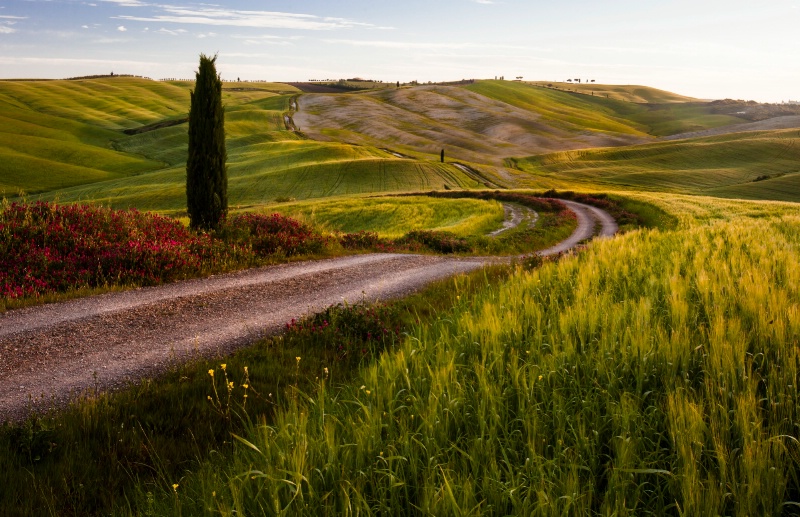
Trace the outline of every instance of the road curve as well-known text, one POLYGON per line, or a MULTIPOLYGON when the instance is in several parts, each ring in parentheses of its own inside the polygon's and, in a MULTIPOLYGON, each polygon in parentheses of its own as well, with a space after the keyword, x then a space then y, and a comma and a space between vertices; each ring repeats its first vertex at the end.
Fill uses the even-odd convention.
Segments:
MULTIPOLYGON (((366 254, 323 260, 277 265, 160 286, 107 294, 6 312, 0 319, 0 421, 22 419, 31 412, 62 405, 88 388, 115 389, 142 378, 159 374, 172 364, 194 357, 229 353, 266 335, 279 333, 287 322, 322 310, 335 303, 383 300, 407 295, 434 281, 479 268, 498 259, 490 257, 461 258, 399 254, 366 254)), ((569 239, 538 253, 545 256, 564 252, 589 239, 596 233, 601 236, 613 235, 618 228, 610 215, 599 209, 570 201, 563 201, 578 217, 578 226, 569 239)))

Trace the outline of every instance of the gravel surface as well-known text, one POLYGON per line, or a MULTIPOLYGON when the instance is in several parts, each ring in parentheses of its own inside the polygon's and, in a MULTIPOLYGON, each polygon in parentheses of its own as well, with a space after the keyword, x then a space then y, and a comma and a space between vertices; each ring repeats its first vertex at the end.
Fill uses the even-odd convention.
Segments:
MULTIPOLYGON (((7 312, 0 317, 0 421, 22 419, 31 412, 60 406, 91 387, 103 390, 121 388, 134 381, 160 373, 171 365, 194 357, 227 354, 264 336, 280 332, 290 320, 317 312, 337 303, 383 300, 405 296, 436 280, 479 268, 488 263, 509 259, 487 258, 461 258, 396 254, 368 254, 266 267, 161 286, 107 294, 7 312)), ((578 215, 578 227, 569 239, 539 254, 550 255, 566 251, 593 236, 597 223, 601 225, 600 235, 612 235, 617 229, 613 219, 601 210, 569 201, 563 201, 578 215)))

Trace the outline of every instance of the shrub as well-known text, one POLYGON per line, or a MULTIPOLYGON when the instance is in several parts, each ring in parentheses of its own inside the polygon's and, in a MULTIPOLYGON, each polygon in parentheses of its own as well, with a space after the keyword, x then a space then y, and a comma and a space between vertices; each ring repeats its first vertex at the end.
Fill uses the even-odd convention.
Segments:
POLYGON ((412 246, 416 243, 432 251, 447 254, 461 252, 468 252, 472 251, 472 247, 468 240, 463 238, 458 237, 451 233, 440 231, 431 231, 424 230, 409 232, 396 242, 400 245, 407 245, 412 246))
POLYGON ((110 285, 152 285, 198 275, 208 271, 220 271, 235 267, 248 266, 261 259, 280 252, 287 256, 323 252, 330 241, 298 221, 278 215, 247 214, 223 220, 218 231, 210 233, 196 233, 184 227, 179 221, 166 217, 134 210, 116 210, 86 205, 60 206, 43 202, 6 204, 0 214, 0 297, 10 299, 110 285))
POLYGON ((393 343, 399 336, 402 330, 400 323, 399 311, 396 306, 382 304, 349 306, 340 304, 328 308, 323 312, 300 321, 293 319, 286 326, 286 339, 290 341, 296 338, 336 352, 340 359, 359 359, 369 353, 379 352, 393 343))
POLYGON ((262 257, 278 253, 289 256, 323 252, 329 240, 314 231, 312 227, 293 219, 277 214, 267 215, 250 213, 233 216, 223 223, 220 236, 229 240, 249 244, 255 254, 262 257))
POLYGON ((340 236, 339 241, 343 248, 348 249, 363 249, 374 248, 382 244, 386 244, 378 235, 376 232, 366 231, 360 231, 355 233, 348 233, 340 236))
POLYGON ((8 205, 0 214, 0 294, 7 298, 39 295, 43 293, 112 284, 150 285, 183 277, 199 269, 203 263, 219 259, 224 247, 213 242, 208 235, 195 235, 173 219, 134 210, 116 210, 84 205, 61 206, 38 202, 33 204, 15 203, 8 205))

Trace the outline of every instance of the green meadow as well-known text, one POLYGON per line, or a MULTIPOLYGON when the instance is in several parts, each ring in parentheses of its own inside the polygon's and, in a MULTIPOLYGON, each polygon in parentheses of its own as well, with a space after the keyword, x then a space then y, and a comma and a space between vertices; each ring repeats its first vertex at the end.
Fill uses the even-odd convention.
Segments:
MULTIPOLYGON (((330 231, 372 231, 390 239, 414 229, 436 229, 462 236, 484 235, 502 224, 503 208, 497 201, 389 195, 432 190, 546 188, 605 193, 649 223, 560 258, 489 269, 437 283, 420 294, 379 307, 342 307, 325 312, 327 333, 296 331, 262 341, 229 356, 193 362, 114 394, 90 394, 66 410, 0 429, 0 507, 18 515, 736 515, 797 515, 800 502, 799 394, 800 278, 800 129, 724 132, 745 120, 702 101, 647 87, 481 81, 461 86, 382 87, 357 93, 307 94, 292 86, 267 83, 225 83, 231 209, 288 214, 330 231), (342 336, 364 355, 343 359, 330 344, 342 336), (684 139, 686 132, 715 130, 718 135, 684 139), (375 324, 392 332, 358 332, 375 324)), ((13 198, 22 189, 32 198, 139 208, 180 216, 185 209, 184 172, 189 83, 117 78, 80 81, 0 82, 0 191, 13 198)))
POLYGON ((484 235, 500 227, 504 218, 504 211, 500 202, 469 199, 447 199, 424 197, 382 197, 373 196, 365 198, 352 198, 284 204, 270 208, 285 215, 312 223, 316 226, 342 232, 373 231, 386 238, 398 238, 410 231, 419 230, 447 231, 458 236, 484 235))
POLYGON ((721 136, 672 141, 636 146, 563 152, 509 160, 517 167, 530 173, 533 178, 541 177, 564 184, 592 186, 614 189, 630 189, 708 195, 730 198, 800 201, 800 131, 790 129, 744 133, 735 133, 721 136))

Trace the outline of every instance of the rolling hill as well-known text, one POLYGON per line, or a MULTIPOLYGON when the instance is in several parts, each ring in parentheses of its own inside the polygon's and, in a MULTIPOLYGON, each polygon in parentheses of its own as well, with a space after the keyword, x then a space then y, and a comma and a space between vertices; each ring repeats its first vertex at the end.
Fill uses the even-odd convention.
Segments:
POLYGON ((532 175, 562 184, 598 186, 615 189, 627 189, 695 194, 734 198, 800 201, 800 130, 796 129, 738 133, 694 139, 660 142, 651 144, 610 149, 592 149, 539 155, 519 160, 510 160, 511 164, 532 175))
MULTIPOLYGON (((797 117, 786 116, 753 122, 717 105, 641 86, 570 85, 574 91, 555 89, 543 84, 502 81, 479 81, 451 86, 431 85, 331 94, 303 93, 295 86, 276 83, 224 83, 231 203, 235 206, 263 205, 290 198, 299 200, 374 193, 450 188, 516 187, 617 188, 737 197, 797 200, 796 133, 797 117), (439 163, 439 152, 445 148, 447 163, 439 163)), ((187 141, 185 120, 191 82, 158 82, 129 76, 65 81, 0 81, 0 195, 15 196, 20 192, 65 202, 87 201, 179 213, 184 207, 184 167, 187 141)))

